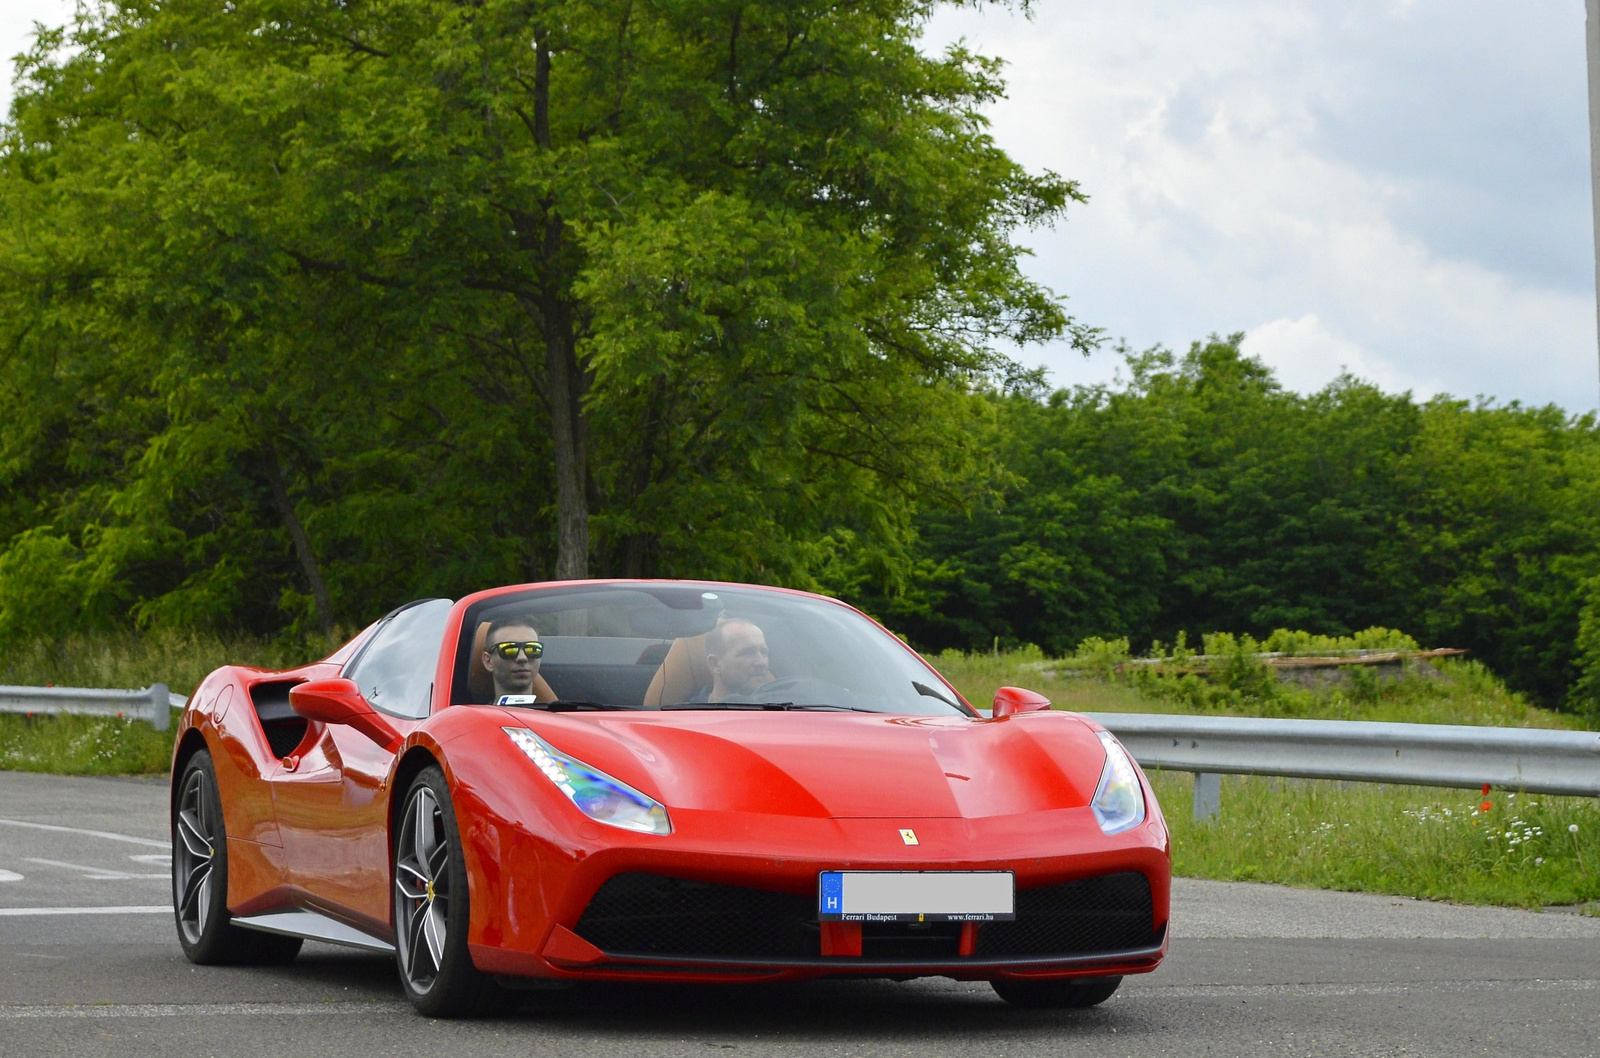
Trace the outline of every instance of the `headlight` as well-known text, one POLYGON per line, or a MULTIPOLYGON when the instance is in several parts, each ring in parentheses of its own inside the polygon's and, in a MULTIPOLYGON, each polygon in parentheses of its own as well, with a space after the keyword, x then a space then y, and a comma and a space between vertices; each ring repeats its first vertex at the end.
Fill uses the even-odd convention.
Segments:
POLYGON ((568 797, 580 811, 596 821, 635 832, 669 835, 672 828, 664 806, 622 782, 559 751, 527 729, 519 727, 504 727, 506 733, 550 781, 568 797))
POLYGON ((1101 731, 1097 734, 1105 749, 1107 757, 1091 807, 1103 832, 1109 835, 1124 831, 1144 821, 1146 813, 1143 791, 1133 764, 1122 745, 1109 732, 1101 731))

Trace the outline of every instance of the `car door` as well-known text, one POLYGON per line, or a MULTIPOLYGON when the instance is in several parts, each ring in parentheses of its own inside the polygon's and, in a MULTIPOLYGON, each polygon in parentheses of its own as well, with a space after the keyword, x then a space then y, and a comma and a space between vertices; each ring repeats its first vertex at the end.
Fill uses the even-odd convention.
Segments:
MULTIPOLYGON (((281 770, 272 780, 273 795, 290 883, 316 898, 317 903, 343 910, 377 928, 389 922, 387 815, 390 792, 384 786, 394 755, 351 727, 328 724, 310 751, 302 754, 294 770, 281 770)), ((389 615, 342 674, 356 682, 367 702, 390 717, 403 734, 428 714, 431 705, 432 682, 451 601, 436 599, 414 603, 389 615)))

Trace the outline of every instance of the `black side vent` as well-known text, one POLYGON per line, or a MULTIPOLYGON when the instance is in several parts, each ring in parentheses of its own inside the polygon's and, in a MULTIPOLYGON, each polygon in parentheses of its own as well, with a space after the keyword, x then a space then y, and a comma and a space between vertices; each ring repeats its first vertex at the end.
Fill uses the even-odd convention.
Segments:
POLYGON ((290 753, 301 741, 308 725, 306 720, 294 712, 289 703, 289 690, 302 680, 257 683, 250 688, 251 701, 273 754, 280 759, 290 753))

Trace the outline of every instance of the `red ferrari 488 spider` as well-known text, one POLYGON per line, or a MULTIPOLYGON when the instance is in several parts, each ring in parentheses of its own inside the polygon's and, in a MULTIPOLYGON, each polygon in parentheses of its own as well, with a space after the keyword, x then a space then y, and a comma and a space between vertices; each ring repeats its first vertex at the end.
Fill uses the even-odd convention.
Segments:
POLYGON ((897 638, 848 605, 807 593, 719 583, 595 581, 516 586, 401 606, 327 659, 295 670, 221 667, 190 697, 177 735, 172 774, 173 879, 176 926, 185 953, 196 963, 290 960, 306 937, 394 954, 407 996, 424 1014, 459 1015, 488 1009, 517 989, 588 980, 735 982, 834 976, 987 980, 1006 1001, 1031 1006, 1088 1006, 1110 997, 1124 974, 1152 971, 1166 954, 1170 872, 1168 833, 1143 773, 1109 732, 1028 692, 1003 687, 986 717, 897 638))

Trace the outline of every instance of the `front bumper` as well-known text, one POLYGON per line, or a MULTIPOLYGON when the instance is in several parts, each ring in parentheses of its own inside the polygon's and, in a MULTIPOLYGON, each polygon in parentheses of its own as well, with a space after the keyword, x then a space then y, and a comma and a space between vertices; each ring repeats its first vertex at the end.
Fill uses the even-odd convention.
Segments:
POLYGON ((1165 955, 1171 871, 1166 835, 1158 817, 1124 834, 1106 837, 1085 808, 976 819, 828 819, 673 811, 674 834, 663 838, 640 837, 586 822, 571 826, 570 840, 550 839, 548 829, 484 817, 466 833, 474 912, 470 941, 474 962, 487 973, 545 978, 707 981, 777 980, 824 976, 947 976, 960 978, 1109 976, 1153 971, 1165 955), (916 955, 893 954, 823 955, 827 947, 739 954, 609 950, 586 939, 581 920, 602 886, 619 875, 638 873, 715 886, 742 887, 815 908, 818 874, 824 870, 998 870, 1015 872, 1021 919, 1023 893, 1090 879, 1136 873, 1149 883, 1149 928, 1130 943, 1097 951, 985 954, 981 938, 962 937, 957 950, 916 955), (914 829, 919 845, 906 846, 898 833, 902 827, 914 829))

